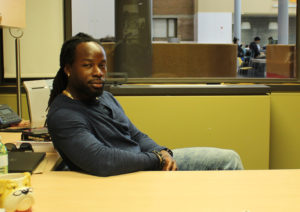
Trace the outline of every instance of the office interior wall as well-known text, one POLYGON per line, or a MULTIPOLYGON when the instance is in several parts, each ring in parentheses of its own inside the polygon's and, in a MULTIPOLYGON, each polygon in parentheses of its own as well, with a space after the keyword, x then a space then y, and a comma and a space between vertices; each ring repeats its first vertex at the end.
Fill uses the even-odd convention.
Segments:
MULTIPOLYGON (((278 1, 280 0, 262 0, 264 1, 258 0, 243 0, 242 3, 242 13, 246 15, 247 14, 264 14, 269 15, 274 14, 278 14, 278 1)), ((293 1, 289 1, 289 14, 294 15, 296 14, 296 10, 295 5, 297 4, 293 1)))
POLYGON ((234 0, 225 0, 219 1, 201 0, 195 0, 195 13, 202 12, 234 12, 234 0))
MULTIPOLYGON (((278 0, 243 0, 242 3, 242 15, 252 14, 253 15, 261 14, 262 15, 274 15, 278 13, 278 0)), ((234 1, 232 0, 213 1, 205 0, 195 0, 195 13, 200 12, 234 12, 234 1)), ((289 13, 290 14, 295 15, 296 13, 296 8, 294 7, 297 3, 290 1, 289 6, 290 4, 289 13)))
POLYGON ((80 32, 84 32, 89 34, 96 38, 113 37, 115 36, 115 1, 111 0, 84 0, 86 1, 78 0, 72 0, 72 36, 80 32))
MULTIPOLYGON (((194 12, 195 8, 194 4, 194 0, 179 0, 175 1, 171 0, 163 0, 165 1, 157 0, 153 0, 153 17, 156 18, 176 18, 177 20, 177 36, 180 41, 193 41, 194 39, 194 34, 193 36, 194 30, 194 25, 193 27, 194 21, 194 12)), ((165 41, 169 40, 166 38, 154 38, 154 40, 165 41)))
POLYGON ((126 113, 139 129, 146 133, 158 143, 173 148, 203 146, 225 148, 233 149, 239 153, 244 163, 246 169, 269 169, 269 148, 270 114, 270 98, 267 94, 263 96, 134 96, 117 96, 126 113))
POLYGON ((174 0, 163 0, 165 1, 159 0, 152 0, 153 2, 153 14, 158 15, 163 15, 168 14, 179 15, 177 14, 184 15, 189 15, 193 13, 194 13, 194 0, 177 0, 175 3, 174 0))
POLYGON ((195 15, 195 41, 199 43, 232 43, 232 13, 220 12, 200 12, 196 14, 195 15))
MULTIPOLYGON (((26 26, 23 37, 20 39, 21 63, 21 77, 54 77, 59 68, 59 55, 61 46, 63 42, 63 1, 59 0, 45 0, 41 1, 31 0, 26 0, 26 26)), ((9 33, 8 29, 3 29, 4 61, 4 78, 16 78, 15 52, 15 44, 14 40, 9 33)))

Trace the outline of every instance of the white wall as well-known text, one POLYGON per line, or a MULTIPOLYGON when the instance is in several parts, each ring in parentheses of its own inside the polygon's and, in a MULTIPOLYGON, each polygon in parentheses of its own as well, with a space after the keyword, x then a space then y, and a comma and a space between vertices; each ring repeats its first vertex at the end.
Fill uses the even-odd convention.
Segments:
POLYGON ((108 36, 115 36, 115 5, 114 0, 72 0, 72 36, 80 32, 84 32, 89 34, 96 38, 102 38, 108 36))
MULTIPOLYGON (((54 77, 59 68, 59 59, 60 49, 64 39, 63 26, 63 0, 26 0, 26 26, 24 30, 24 36, 20 39, 21 43, 21 77, 54 77)), ((15 52, 15 44, 14 39, 9 33, 8 29, 4 29, 3 34, 4 56, 4 78, 16 78, 15 52)))
POLYGON ((199 43, 232 43, 232 13, 222 12, 215 13, 211 12, 200 12, 195 14, 195 27, 194 25, 195 33, 195 41, 199 43))

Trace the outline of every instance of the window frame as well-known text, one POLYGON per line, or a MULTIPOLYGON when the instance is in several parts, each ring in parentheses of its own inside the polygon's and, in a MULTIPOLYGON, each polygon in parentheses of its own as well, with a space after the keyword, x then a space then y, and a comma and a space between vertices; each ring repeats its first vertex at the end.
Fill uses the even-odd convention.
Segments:
MULTIPOLYGON (((234 78, 230 77, 226 78, 222 77, 218 78, 217 77, 211 78, 174 78, 128 78, 128 84, 144 83, 153 84, 161 83, 178 84, 189 83, 187 84, 206 83, 210 84, 233 83, 246 83, 269 84, 281 84, 285 83, 287 84, 300 83, 300 5, 297 3, 300 3, 300 0, 297 0, 296 9, 296 65, 296 78, 283 78, 285 79, 279 78, 234 78)), ((159 16, 154 16, 157 17, 159 16)))
MULTIPOLYGON (((231 78, 233 77, 227 78, 222 77, 220 78, 179 78, 128 78, 127 84, 144 83, 152 84, 165 83, 172 83, 176 84, 181 83, 192 83, 190 84, 197 83, 219 84, 222 83, 248 83, 269 84, 296 83, 300 83, 300 5, 297 3, 300 3, 300 0, 297 0, 296 13, 296 26, 297 24, 296 31, 296 78, 287 78, 283 79, 275 78, 231 78)), ((65 40, 70 38, 72 34, 71 11, 71 0, 64 0, 64 26, 65 40)), ((6 80, 0 78, 0 85, 6 80)))
POLYGON ((300 0, 297 0, 296 9, 296 65, 296 77, 294 78, 284 78, 286 79, 278 78, 223 78, 225 77, 219 78, 146 78, 128 78, 128 83, 149 83, 153 84, 158 83, 209 83, 213 84, 230 83, 247 83, 270 84, 277 84, 288 83, 286 84, 293 83, 300 83, 300 4, 299 6, 300 0))
POLYGON ((158 19, 162 19, 166 21, 166 37, 154 37, 154 33, 153 35, 153 39, 163 39, 176 38, 178 34, 177 29, 178 31, 178 18, 176 17, 165 17, 159 16, 155 16, 152 18, 152 22, 154 26, 154 22, 155 18, 156 20, 158 19), (169 22, 170 20, 174 20, 175 23, 174 28, 174 34, 176 35, 172 36, 169 36, 169 22))

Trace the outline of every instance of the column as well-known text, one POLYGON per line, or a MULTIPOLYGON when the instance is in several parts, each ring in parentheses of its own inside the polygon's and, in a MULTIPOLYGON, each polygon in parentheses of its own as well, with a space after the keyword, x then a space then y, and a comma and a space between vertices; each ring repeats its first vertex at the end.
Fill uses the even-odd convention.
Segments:
POLYGON ((289 21, 288 0, 279 0, 278 3, 278 44, 288 44, 289 38, 289 21))
POLYGON ((123 0, 121 1, 115 0, 115 26, 116 38, 114 62, 114 68, 115 72, 126 72, 130 78, 140 78, 147 77, 151 76, 152 72, 152 38, 151 34, 152 10, 152 0, 123 0))
POLYGON ((234 11, 234 36, 240 40, 241 42, 241 0, 235 0, 234 11))

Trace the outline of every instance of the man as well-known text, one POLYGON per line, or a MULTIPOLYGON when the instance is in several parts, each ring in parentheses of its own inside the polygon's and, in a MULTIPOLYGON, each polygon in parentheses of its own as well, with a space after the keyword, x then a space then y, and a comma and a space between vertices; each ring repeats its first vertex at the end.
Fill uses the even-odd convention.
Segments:
POLYGON ((250 43, 249 47, 251 51, 251 56, 255 58, 257 58, 260 54, 260 44, 259 44, 261 39, 259 38, 261 37, 255 37, 253 42, 250 43))
POLYGON ((238 154, 231 150, 225 150, 214 148, 196 148, 176 149, 173 152, 167 148, 159 145, 146 135, 138 130, 130 121, 117 101, 110 93, 103 90, 105 80, 106 68, 106 57, 105 52, 97 40, 83 33, 80 33, 64 43, 60 55, 60 68, 53 82, 53 89, 50 96, 49 103, 49 110, 47 118, 47 125, 55 146, 58 151, 70 170, 79 171, 99 176, 108 176, 144 170, 166 170, 170 171, 181 170, 233 169, 243 169, 243 167, 238 154))

